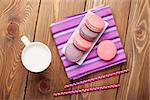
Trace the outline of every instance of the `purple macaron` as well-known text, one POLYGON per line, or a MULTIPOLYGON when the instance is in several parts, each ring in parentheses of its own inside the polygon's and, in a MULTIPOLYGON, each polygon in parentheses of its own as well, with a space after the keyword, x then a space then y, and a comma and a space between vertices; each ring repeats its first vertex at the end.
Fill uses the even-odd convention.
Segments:
POLYGON ((97 37, 99 33, 94 32, 87 28, 88 27, 84 24, 82 24, 80 28, 80 34, 82 37, 83 38, 87 40, 88 41, 93 42, 97 37))
POLYGON ((75 47, 73 43, 72 43, 68 45, 67 46, 65 51, 65 55, 68 60, 72 62, 78 62, 76 61, 80 60, 84 53, 84 51, 82 51, 75 47))

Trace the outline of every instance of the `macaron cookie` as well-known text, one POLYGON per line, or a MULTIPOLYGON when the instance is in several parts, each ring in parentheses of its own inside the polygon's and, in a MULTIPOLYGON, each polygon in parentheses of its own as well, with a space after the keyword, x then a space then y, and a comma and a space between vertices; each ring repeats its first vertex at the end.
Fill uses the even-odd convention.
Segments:
POLYGON ((82 55, 83 57, 84 52, 75 47, 73 43, 72 43, 68 45, 67 46, 65 51, 65 55, 68 60, 72 62, 76 62, 81 59, 82 55))
POLYGON ((83 51, 85 51, 90 50, 88 49, 92 46, 92 42, 88 41, 81 37, 80 33, 77 33, 74 37, 73 42, 75 46, 79 49, 83 51))
POLYGON ((81 37, 89 41, 93 42, 96 38, 98 35, 98 33, 92 31, 88 28, 87 27, 85 24, 85 23, 81 25, 80 29, 80 33, 81 37))
POLYGON ((99 45, 97 49, 97 53, 100 58, 107 61, 113 59, 115 56, 117 52, 117 50, 116 46, 112 41, 108 40, 103 40, 105 41, 102 41, 99 45))
POLYGON ((105 25, 103 19, 97 15, 93 13, 90 13, 86 18, 85 23, 87 27, 91 30, 95 32, 102 32, 103 29, 105 25))

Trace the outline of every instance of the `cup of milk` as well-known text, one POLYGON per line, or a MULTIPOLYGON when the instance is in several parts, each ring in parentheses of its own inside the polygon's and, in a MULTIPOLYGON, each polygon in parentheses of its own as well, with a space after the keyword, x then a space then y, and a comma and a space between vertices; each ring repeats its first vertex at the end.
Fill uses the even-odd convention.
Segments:
POLYGON ((25 46, 22 51, 21 58, 23 64, 26 69, 32 72, 38 73, 36 72, 41 72, 47 69, 50 64, 52 59, 52 55, 50 50, 47 45, 44 44, 40 42, 30 42, 29 40, 26 36, 22 36, 21 39, 21 40, 24 44, 25 46))

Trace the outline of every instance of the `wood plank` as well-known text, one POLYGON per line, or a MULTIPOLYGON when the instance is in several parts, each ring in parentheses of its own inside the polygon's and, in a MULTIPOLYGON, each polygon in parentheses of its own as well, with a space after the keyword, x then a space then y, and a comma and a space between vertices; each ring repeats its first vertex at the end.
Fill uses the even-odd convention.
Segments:
POLYGON ((22 42, 20 40, 21 35, 23 35, 24 34, 28 36, 30 40, 33 40, 34 35, 34 31, 36 23, 37 13, 39 1, 37 0, 28 1, 26 0, 0 0, 0 46, 0 99, 7 100, 5 99, 14 100, 20 100, 24 98, 25 89, 27 76, 27 72, 28 72, 23 66, 21 62, 21 52, 24 46, 22 42))
POLYGON ((150 0, 132 0, 131 6, 131 10, 130 12, 128 28, 126 41, 125 46, 125 50, 127 54, 127 58, 128 60, 127 64, 127 68, 129 68, 130 72, 128 75, 121 75, 120 82, 122 86, 121 87, 118 92, 117 100, 136 100, 138 99, 141 100, 148 100, 150 99, 149 95, 150 93, 149 88, 150 90, 150 79, 149 75, 150 69, 150 55, 149 57, 150 51, 150 27, 149 29, 150 23, 150 15, 149 10, 150 8, 149 3, 150 5, 150 0))
POLYGON ((39 11, 39 15, 38 19, 36 32, 35 41, 39 41, 43 42, 48 45, 52 52, 53 59, 51 64, 47 70, 39 74, 36 74, 30 73, 28 79, 28 84, 27 88, 26 97, 25 99, 41 99, 45 100, 47 99, 54 100, 52 99, 65 100, 70 99, 70 96, 55 97, 55 99, 52 95, 53 92, 57 91, 64 90, 63 86, 68 83, 69 83, 69 81, 65 73, 64 68, 57 51, 55 43, 52 37, 52 35, 48 28, 51 23, 63 17, 77 13, 83 11, 85 2, 84 0, 45 0, 41 0, 40 10, 39 11))
MULTIPOLYGON (((86 9, 89 9, 103 4, 106 5, 110 5, 112 8, 113 13, 117 27, 118 27, 118 31, 122 42, 124 45, 126 34, 126 29, 128 20, 128 16, 130 7, 130 0, 120 0, 122 1, 114 0, 87 0, 86 5, 86 9)), ((80 94, 76 95, 72 95, 72 99, 74 100, 78 100, 82 99, 89 100, 87 99, 92 100, 100 99, 107 100, 114 100, 116 98, 117 90, 118 89, 112 89, 114 90, 109 90, 98 92, 100 91, 95 92, 80 94)), ((115 83, 118 83, 119 77, 120 76, 116 76, 114 77, 100 81, 99 81, 92 83, 80 86, 73 88, 74 89, 85 88, 98 86, 107 85, 115 83)), ((97 72, 93 74, 87 76, 80 79, 79 80, 85 79, 96 76, 102 75, 102 74, 111 72, 115 71, 120 70, 121 64, 114 66, 110 68, 100 71, 97 72)))

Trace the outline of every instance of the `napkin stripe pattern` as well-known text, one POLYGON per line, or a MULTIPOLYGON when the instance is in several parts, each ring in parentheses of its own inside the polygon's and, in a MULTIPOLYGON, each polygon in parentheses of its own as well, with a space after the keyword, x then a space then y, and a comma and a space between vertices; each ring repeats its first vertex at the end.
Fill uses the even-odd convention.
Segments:
POLYGON ((83 18, 87 12, 87 11, 71 16, 64 18, 61 20, 52 24, 51 25, 50 27, 53 34, 53 36, 55 40, 57 48, 58 48, 59 54, 64 65, 64 67, 68 77, 71 79, 76 79, 88 74, 107 68, 120 63, 125 62, 126 62, 126 57, 123 48, 117 29, 112 13, 111 8, 108 6, 100 6, 102 7, 98 7, 91 10, 93 12, 99 16, 103 18, 103 20, 107 21, 109 25, 105 31, 102 36, 96 44, 82 65, 78 65, 67 60, 65 56, 66 55, 63 55, 61 51, 63 47, 72 34, 83 18), (116 44, 117 48, 117 53, 114 59, 110 61, 104 61, 100 59, 97 55, 96 51, 98 44, 102 41, 107 39, 111 40, 116 44))

